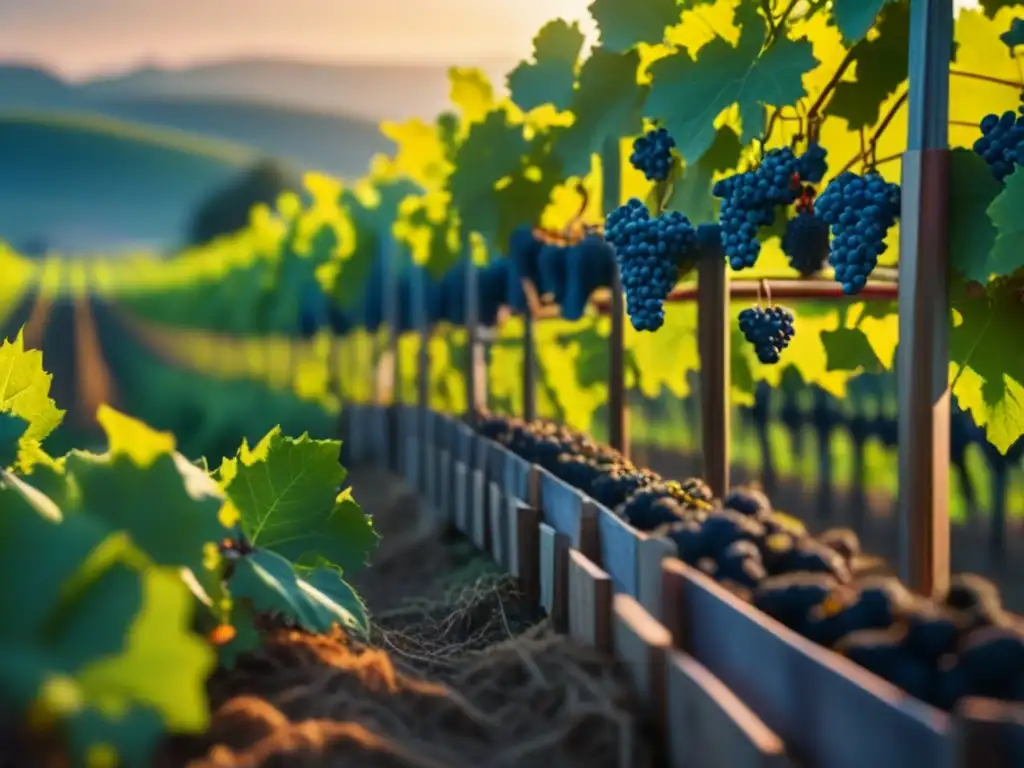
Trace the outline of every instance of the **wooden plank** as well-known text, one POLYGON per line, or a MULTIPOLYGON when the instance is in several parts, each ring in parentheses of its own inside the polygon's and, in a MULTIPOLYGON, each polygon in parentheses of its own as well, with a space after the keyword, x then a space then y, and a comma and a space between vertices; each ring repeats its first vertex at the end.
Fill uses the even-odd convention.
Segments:
POLYGON ((512 565, 511 572, 519 581, 520 587, 525 597, 536 604, 541 602, 540 570, 541 550, 540 527, 540 511, 523 503, 511 508, 509 517, 513 520, 512 535, 509 540, 509 558, 512 565))
POLYGON ((638 593, 638 555, 641 534, 615 515, 611 510, 595 503, 597 526, 602 565, 611 578, 616 592, 636 597, 638 593))
POLYGON ((468 469, 464 462, 454 459, 453 464, 454 516, 455 529, 464 534, 468 533, 471 522, 469 475, 468 469))
POLYGON ((774 733, 731 691, 703 666, 682 652, 669 651, 666 662, 667 733, 669 742, 670 765, 674 768, 781 768, 791 766, 781 739, 774 733))
POLYGON ((542 468, 538 468, 540 483, 540 507, 545 521, 557 531, 569 537, 572 546, 582 552, 593 561, 600 563, 601 556, 597 523, 597 513, 592 501, 576 489, 542 468))
POLYGON ((976 698, 960 701, 954 715, 952 735, 956 757, 956 768, 972 768, 976 766, 987 768, 1018 768, 1024 764, 1024 705, 976 698))
POLYGON ((665 676, 665 654, 671 647, 671 634, 658 622, 634 599, 626 595, 619 594, 613 597, 613 647, 616 658, 623 664, 629 675, 646 717, 654 726, 658 737, 663 738, 666 723, 665 676))
POLYGON ((900 575, 910 588, 929 596, 945 590, 949 577, 949 480, 950 430, 948 329, 950 324, 948 262, 949 151, 948 147, 949 91, 949 64, 953 47, 953 0, 912 0, 910 7, 910 40, 908 70, 907 149, 902 153, 899 246, 899 343, 896 355, 899 433, 898 444, 900 575))
POLYGON ((484 551, 489 551, 489 522, 487 489, 483 471, 475 468, 472 472, 471 515, 471 539, 478 548, 484 551))
POLYGON ((490 542, 489 550, 496 563, 505 570, 510 570, 511 563, 508 553, 509 531, 508 507, 499 482, 491 481, 488 486, 487 510, 489 521, 490 542))
POLYGON ((842 657, 803 638, 727 591, 708 577, 674 558, 663 562, 666 618, 665 624, 678 644, 725 684, 784 741, 791 757, 816 768, 846 768, 850 766, 871 766, 875 768, 904 768, 908 765, 949 766, 953 760, 949 716, 911 698, 892 685, 842 657))
POLYGON ((555 565, 557 532, 550 526, 544 523, 539 523, 539 569, 540 605, 549 616, 553 615, 555 600, 555 565))
POLYGON ((637 596, 641 606, 659 622, 663 620, 662 573, 661 563, 665 558, 677 556, 677 548, 669 539, 641 535, 638 543, 637 562, 637 596))
POLYGON ((613 593, 612 581, 609 575, 601 569, 582 553, 572 548, 569 552, 568 595, 568 624, 570 637, 581 644, 607 652, 611 652, 611 604, 613 593))
POLYGON ((454 474, 454 468, 450 453, 446 450, 441 450, 439 457, 439 509, 443 519, 450 524, 455 522, 454 474))

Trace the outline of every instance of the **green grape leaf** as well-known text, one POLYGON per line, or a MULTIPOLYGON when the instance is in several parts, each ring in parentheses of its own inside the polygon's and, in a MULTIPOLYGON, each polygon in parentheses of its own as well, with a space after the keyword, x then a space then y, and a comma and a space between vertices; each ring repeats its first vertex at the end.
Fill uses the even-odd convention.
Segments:
POLYGON ((874 350, 863 330, 840 327, 834 330, 821 332, 820 336, 827 356, 826 371, 851 371, 861 373, 881 373, 885 367, 874 350))
MULTIPOLYGON (((963 148, 954 148, 950 154, 949 182, 950 198, 948 216, 950 259, 951 266, 967 279, 986 284, 992 274, 1006 274, 1014 268, 1012 263, 999 264, 994 247, 998 233, 988 212, 1004 186, 992 174, 986 162, 976 152, 963 148)), ((1024 253, 1003 254, 1003 258, 1008 255, 1017 261, 1017 267, 1024 263, 1024 253)))
POLYGON ((239 600, 236 594, 231 607, 231 624, 235 631, 235 636, 226 644, 219 648, 219 661, 221 666, 229 669, 234 667, 241 655, 257 650, 262 645, 263 637, 256 625, 256 611, 249 600, 239 600))
POLYGON ((12 467, 17 460, 21 441, 29 426, 28 422, 22 418, 5 412, 0 412, 0 468, 12 467))
POLYGON ((486 233, 493 230, 497 204, 495 197, 496 186, 500 180, 515 175, 523 166, 523 159, 530 149, 521 124, 512 123, 504 107, 488 112, 482 121, 472 125, 466 138, 456 153, 455 168, 448 180, 453 205, 458 211, 462 224, 466 229, 486 233))
POLYGON ((190 629, 196 602, 175 569, 150 567, 142 573, 143 600, 142 607, 128 632, 126 648, 122 653, 94 661, 79 671, 76 677, 88 700, 96 702, 105 713, 127 711, 132 704, 141 704, 158 712, 169 730, 178 733, 196 733, 205 729, 209 717, 205 684, 216 663, 216 653, 205 640, 190 629))
MULTIPOLYGON (((988 209, 988 216, 995 227, 996 233, 995 241, 985 261, 978 265, 975 274, 986 273, 986 279, 979 282, 986 282, 989 274, 1007 275, 1024 266, 1024 218, 1021 214, 1024 209, 1024 174, 1014 172, 1005 179, 1005 187, 992 202, 988 209)), ((976 243, 976 248, 983 243, 976 243)))
POLYGON ((879 13, 890 0, 834 0, 832 7, 832 19, 840 31, 844 42, 848 47, 850 43, 862 40, 874 24, 875 20, 879 13))
POLYGON ((28 425, 21 438, 21 442, 32 442, 39 445, 61 423, 65 412, 57 408, 49 394, 52 376, 43 369, 41 350, 25 350, 23 329, 13 340, 4 340, 0 345, 0 413, 6 413, 24 420, 28 425))
POLYGON ((28 643, 39 632, 60 599, 64 585, 79 570, 89 554, 103 541, 106 535, 89 520, 75 516, 63 520, 59 510, 55 518, 50 510, 41 511, 37 491, 11 475, 5 475, 0 487, 0 560, 0 582, 9 586, 0 591, 0 611, 6 616, 18 616, 18 622, 7 622, 0 631, 5 644, 28 643))
POLYGON ((684 168, 680 179, 675 182, 667 204, 668 209, 684 213, 695 226, 699 224, 717 220, 717 202, 710 194, 714 173, 733 169, 738 163, 742 149, 738 136, 730 126, 722 126, 716 132, 713 143, 700 159, 684 168))
POLYGON ((365 565, 378 540, 371 521, 352 498, 350 489, 339 494, 338 490, 346 478, 346 472, 339 462, 340 442, 331 440, 313 440, 306 433, 297 439, 282 436, 276 427, 252 453, 243 448, 234 464, 227 462, 221 467, 221 477, 227 494, 239 514, 242 531, 255 546, 271 550, 298 564, 317 555, 349 572, 357 571, 365 565))
POLYGON ((149 467, 139 467, 125 454, 96 455, 73 451, 66 459, 66 470, 73 478, 79 494, 72 511, 77 515, 84 515, 109 532, 125 531, 137 547, 159 565, 186 567, 199 574, 203 569, 203 548, 207 543, 220 541, 229 533, 217 518, 222 503, 218 498, 192 496, 173 456, 165 454, 156 458, 149 467))
POLYGON ((725 110, 737 104, 742 127, 741 142, 745 145, 764 131, 764 106, 780 107, 794 104, 807 95, 801 78, 819 63, 808 39, 794 40, 781 36, 762 53, 767 33, 765 22, 752 3, 744 3, 736 10, 736 24, 742 28, 736 47, 719 36, 705 45, 693 59, 685 48, 655 62, 649 67, 653 82, 646 112, 659 117, 676 141, 679 152, 687 162, 693 163, 701 158, 714 143, 716 133, 715 120, 725 110))
POLYGON ((614 53, 622 53, 634 48, 640 43, 657 44, 663 41, 666 29, 679 23, 682 10, 675 0, 647 0, 641 3, 630 0, 594 0, 588 8, 600 31, 600 40, 602 47, 614 53))
MULTIPOLYGON (((873 39, 861 39, 850 51, 856 70, 856 80, 839 82, 825 110, 826 115, 846 119, 850 129, 855 131, 875 124, 879 121, 881 107, 907 77, 909 57, 909 37, 910 21, 908 4, 900 2, 887 5, 883 10, 876 28, 878 33, 873 39)), ((863 3, 863 0, 851 0, 855 3, 863 3)))
POLYGON ((1000 38, 1005 45, 1012 51, 1015 46, 1024 45, 1024 19, 1016 18, 1011 23, 1010 29, 1006 32, 1001 34, 1000 38))
POLYGON ((557 110, 569 109, 575 82, 575 67, 585 38, 577 22, 569 23, 561 19, 556 19, 543 26, 533 41, 534 61, 522 61, 508 74, 507 83, 512 99, 521 110, 528 111, 546 104, 553 104, 557 110))
POLYGON ((1014 7, 1024 4, 1021 0, 980 0, 980 5, 986 16, 991 19, 1003 8, 1014 7))
POLYGON ((634 135, 642 131, 643 103, 647 97, 648 87, 639 85, 636 78, 641 58, 637 52, 616 53, 600 48, 593 51, 581 67, 577 88, 570 107, 575 116, 573 124, 555 138, 553 150, 565 176, 584 176, 590 173, 593 155, 601 152, 608 141, 618 141, 620 137, 634 135))
POLYGON ((356 631, 363 635, 369 633, 369 621, 364 603, 353 588, 342 577, 342 570, 328 565, 309 569, 300 568, 297 572, 301 578, 301 587, 312 597, 322 601, 310 588, 329 599, 329 605, 340 607, 341 613, 332 608, 333 613, 342 617, 341 622, 347 629, 356 631))
POLYGON ((373 209, 365 207, 351 191, 346 190, 342 195, 341 204, 351 221, 355 234, 355 240, 353 251, 343 263, 337 274, 331 295, 336 305, 342 308, 350 308, 355 306, 364 298, 366 282, 380 251, 380 240, 379 221, 373 209))
POLYGON ((1024 304, 1015 290, 1005 289, 975 298, 957 297, 952 304, 957 317, 950 334, 950 357, 955 369, 950 389, 962 408, 969 410, 978 425, 985 427, 988 440, 1005 453, 1024 431, 1024 357, 1007 353, 1019 344, 1019 329, 1024 327, 1024 304))
MULTIPOLYGON (((297 621, 303 628, 313 632, 328 632, 334 623, 366 633, 365 612, 355 616, 347 606, 335 601, 332 596, 322 591, 300 577, 291 563, 276 553, 265 550, 258 550, 237 560, 230 581, 230 589, 234 599, 248 601, 256 612, 279 612, 297 621)), ((322 584, 327 581, 323 573, 316 577, 322 584)), ((340 592, 334 584, 328 583, 336 595, 340 592)))

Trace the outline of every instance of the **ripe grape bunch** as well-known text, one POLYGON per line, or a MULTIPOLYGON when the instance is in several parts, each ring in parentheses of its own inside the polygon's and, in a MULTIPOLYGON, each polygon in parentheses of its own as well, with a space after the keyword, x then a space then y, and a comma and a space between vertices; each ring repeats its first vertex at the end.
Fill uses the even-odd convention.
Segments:
POLYGON ((1007 177, 1024 158, 1024 115, 1011 111, 1006 111, 1002 115, 990 114, 985 116, 980 123, 981 136, 974 142, 973 150, 984 159, 995 178, 1001 181, 1007 177))
POLYGON ((663 302, 674 286, 683 263, 697 252, 696 232, 687 217, 677 212, 668 212, 652 217, 645 204, 637 198, 633 198, 610 213, 606 220, 605 238, 615 249, 622 285, 626 296, 627 312, 634 328, 639 331, 656 331, 664 322, 663 302))
POLYGON ((829 255, 829 226, 821 217, 814 212, 814 193, 812 187, 806 186, 796 207, 796 215, 788 221, 782 240, 782 249, 789 259, 790 266, 805 277, 810 277, 821 270, 829 255))
POLYGON ((787 308, 772 306, 766 309, 758 306, 742 310, 739 316, 739 326, 747 342, 753 345, 759 360, 762 364, 775 364, 779 362, 781 351, 786 348, 795 335, 794 316, 787 308))
POLYGON ((832 235, 829 263, 835 268, 835 279, 841 283, 844 294, 853 295, 859 293, 877 264, 878 257, 888 249, 885 240, 888 230, 895 224, 900 212, 900 188, 898 184, 888 182, 874 169, 861 176, 851 171, 845 171, 832 179, 815 204, 815 212, 830 226, 832 235))
POLYGON ((668 177, 671 169, 673 160, 671 151, 676 145, 674 140, 665 128, 656 128, 637 138, 634 142, 630 162, 633 168, 644 173, 646 179, 650 181, 659 182, 665 181, 668 177))
POLYGON ((732 268, 737 271, 754 266, 760 253, 760 243, 756 237, 758 229, 775 222, 775 206, 791 204, 799 194, 799 162, 790 147, 769 150, 757 168, 721 180, 714 185, 713 195, 722 199, 719 218, 723 248, 732 268))

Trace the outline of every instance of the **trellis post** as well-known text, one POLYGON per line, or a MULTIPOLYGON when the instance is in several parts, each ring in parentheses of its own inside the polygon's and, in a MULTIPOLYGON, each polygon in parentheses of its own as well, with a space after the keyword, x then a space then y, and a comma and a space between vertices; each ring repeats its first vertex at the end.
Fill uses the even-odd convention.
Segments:
POLYGON ((702 464, 704 479, 716 494, 723 496, 728 492, 730 480, 730 433, 731 429, 730 302, 729 281, 725 257, 720 248, 714 248, 702 254, 698 264, 697 324, 699 364, 702 464))
MULTIPOLYGON (((611 290, 608 388, 607 410, 609 442, 610 446, 625 455, 629 455, 628 416, 625 394, 625 301, 617 266, 616 265, 611 290)), ((605 217, 619 205, 621 193, 620 143, 618 138, 606 138, 600 155, 602 172, 602 209, 605 217)))
POLYGON ((524 313, 523 326, 523 339, 522 343, 523 359, 522 363, 523 419, 528 422, 533 421, 536 417, 536 382, 535 321, 531 307, 527 307, 524 313))
POLYGON ((468 349, 466 378, 467 406, 466 418, 469 424, 476 426, 478 414, 486 407, 486 358, 484 346, 481 340, 479 324, 479 301, 477 279, 477 267, 473 261, 471 245, 467 233, 467 238, 464 248, 464 258, 466 263, 465 276, 465 323, 468 349))
POLYGON ((948 91, 953 32, 953 0, 911 0, 908 78, 908 141, 902 160, 902 203, 899 250, 899 343, 896 361, 898 400, 899 532, 901 577, 914 590, 929 596, 944 589, 948 583, 950 558, 948 500, 949 431, 948 338, 950 315, 948 288, 948 91))

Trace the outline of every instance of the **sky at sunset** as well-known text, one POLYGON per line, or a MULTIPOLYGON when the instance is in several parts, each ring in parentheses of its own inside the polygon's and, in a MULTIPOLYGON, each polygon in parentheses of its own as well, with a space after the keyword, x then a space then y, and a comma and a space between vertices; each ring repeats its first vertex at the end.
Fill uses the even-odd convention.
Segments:
MULTIPOLYGON (((433 62, 453 64, 528 56, 532 36, 544 22, 557 17, 580 20, 590 39, 595 35, 586 7, 592 0, 173 0, 0 0, 0 59, 43 63, 72 78, 118 72, 143 64, 177 66, 194 62, 255 55, 312 60, 433 62)), ((957 6, 975 6, 978 0, 956 0, 957 6)))

